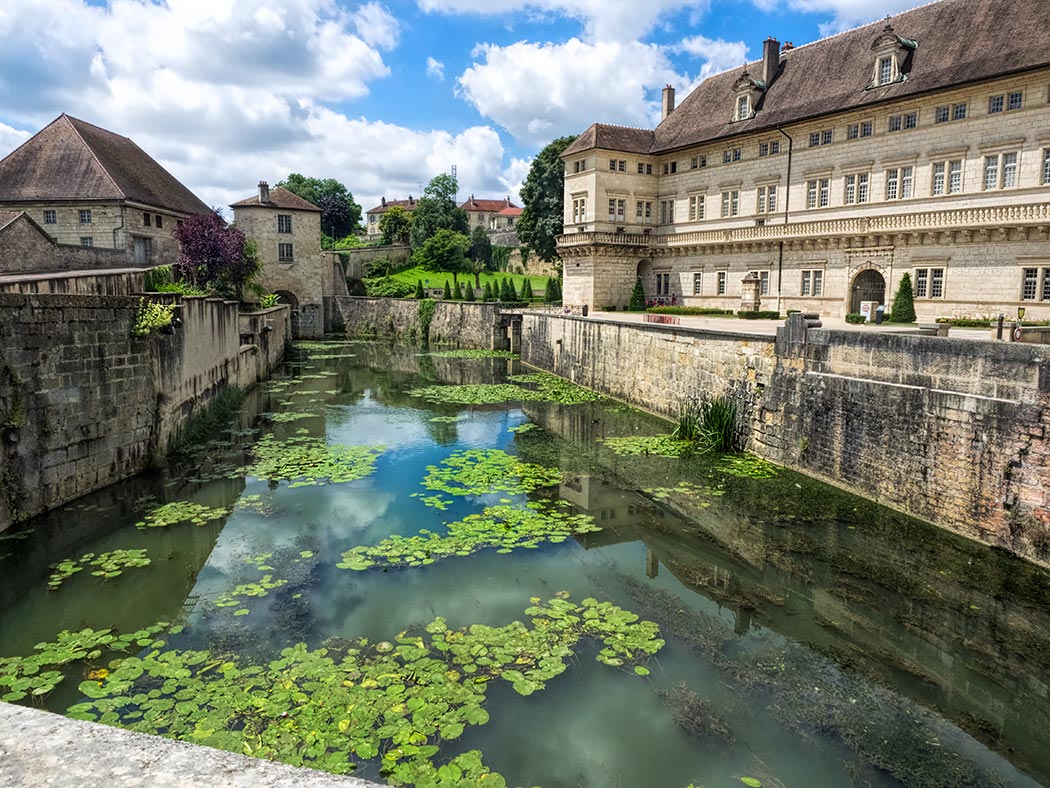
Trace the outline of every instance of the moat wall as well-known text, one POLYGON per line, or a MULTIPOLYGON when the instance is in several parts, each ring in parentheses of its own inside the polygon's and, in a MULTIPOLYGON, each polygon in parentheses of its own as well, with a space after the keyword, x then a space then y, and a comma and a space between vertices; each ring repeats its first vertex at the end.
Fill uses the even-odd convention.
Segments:
POLYGON ((1044 564, 1050 563, 1050 457, 1045 438, 1050 415, 1050 347, 808 328, 800 315, 771 337, 531 313, 524 314, 522 328, 522 359, 527 363, 652 412, 674 419, 683 400, 698 395, 732 397, 738 405, 742 443, 756 454, 962 534, 1003 547, 1044 564))
POLYGON ((156 296, 156 300, 175 300, 181 322, 173 333, 134 337, 131 332, 141 299, 131 296, 36 295, 0 293, 0 529, 144 470, 169 449, 184 422, 229 385, 249 385, 264 378, 281 360, 288 335, 288 308, 280 307, 251 315, 239 316, 237 304, 214 299, 156 296))
MULTIPOLYGON (((501 312, 497 304, 433 300, 434 311, 429 324, 429 341, 436 344, 447 344, 489 349, 510 349, 512 340, 508 331, 515 318, 501 312)), ((409 340, 420 340, 423 332, 420 308, 424 300, 354 297, 343 296, 334 299, 348 336, 386 336, 409 340)))

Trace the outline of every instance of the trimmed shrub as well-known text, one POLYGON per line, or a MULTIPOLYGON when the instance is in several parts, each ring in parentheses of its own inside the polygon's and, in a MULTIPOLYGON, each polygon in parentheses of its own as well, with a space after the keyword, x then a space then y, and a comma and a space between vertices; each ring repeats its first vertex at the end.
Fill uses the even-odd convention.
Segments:
POLYGON ((710 307, 659 306, 647 308, 645 311, 649 313, 702 316, 704 315, 713 316, 734 316, 733 310, 710 307))
POLYGON ((446 278, 444 285, 443 299, 447 300, 451 300, 452 296, 452 293, 447 279, 446 278))
POLYGON ((487 280, 484 285, 483 294, 483 301, 489 301, 493 300, 493 294, 492 289, 490 284, 487 280))
POLYGON ((892 316, 884 315, 884 320, 888 320, 892 317, 892 322, 899 323, 908 323, 915 322, 916 318, 914 307, 914 296, 909 272, 902 276, 892 307, 892 316))
POLYGON ((548 277, 545 290, 544 302, 550 304, 555 303, 559 300, 557 292, 557 287, 554 279, 548 277))
POLYGON ((757 311, 741 310, 737 312, 737 317, 744 319, 765 319, 778 320, 782 318, 778 311, 765 311, 761 310, 757 311))
POLYGON ((628 307, 628 311, 641 311, 645 310, 645 295, 641 277, 637 276, 628 307))
POLYGON ((464 295, 463 300, 469 302, 473 302, 476 300, 475 295, 474 286, 468 283, 468 284, 464 289, 464 295))
POLYGON ((846 322, 850 324, 861 324, 866 323, 865 316, 859 313, 848 313, 845 317, 846 322))
POLYGON ((460 285, 458 278, 455 282, 455 286, 451 297, 455 300, 463 300, 463 292, 460 285))
POLYGON ((422 280, 417 280, 417 283, 414 297, 417 299, 421 299, 425 298, 425 293, 423 287, 422 280))

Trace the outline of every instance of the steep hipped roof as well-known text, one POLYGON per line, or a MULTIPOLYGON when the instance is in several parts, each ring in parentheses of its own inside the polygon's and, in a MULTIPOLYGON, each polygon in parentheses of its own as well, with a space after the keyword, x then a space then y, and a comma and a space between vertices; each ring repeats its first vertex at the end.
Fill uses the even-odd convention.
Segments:
POLYGON ((366 214, 376 214, 385 212, 393 207, 400 207, 407 211, 412 211, 415 207, 418 201, 410 196, 408 200, 385 200, 379 205, 367 211, 366 214))
POLYGON ((515 206, 509 206, 499 211, 497 215, 507 217, 515 217, 519 216, 523 213, 523 209, 515 206))
POLYGON ((311 202, 282 187, 276 187, 269 190, 269 199, 266 203, 261 202, 258 194, 234 203, 230 207, 234 208, 255 207, 322 212, 322 209, 311 202))
POLYGON ((517 207, 507 198, 499 200, 485 199, 475 199, 472 195, 469 199, 463 202, 459 207, 465 211, 470 212, 479 212, 496 213, 508 207, 517 207))
POLYGON ((773 130, 779 125, 897 100, 1049 65, 1050 55, 1043 32, 1050 26, 1050 3, 1045 0, 942 0, 781 53, 779 72, 757 105, 757 115, 747 121, 731 122, 736 96, 734 84, 744 72, 762 75, 761 61, 705 79, 656 129, 650 146, 641 151, 633 138, 618 148, 611 137, 593 133, 608 126, 596 124, 566 149, 564 156, 594 147, 655 154, 754 131, 773 130), (906 80, 868 89, 876 60, 871 45, 889 23, 896 35, 918 43, 907 61, 906 80))
POLYGON ((594 123, 563 152, 562 156, 566 157, 590 149, 595 148, 638 153, 648 153, 653 143, 655 133, 651 130, 598 123, 594 123))
POLYGON ((63 114, 0 161, 0 202, 11 203, 34 201, 123 200, 186 214, 204 213, 210 211, 206 205, 130 139, 63 114))

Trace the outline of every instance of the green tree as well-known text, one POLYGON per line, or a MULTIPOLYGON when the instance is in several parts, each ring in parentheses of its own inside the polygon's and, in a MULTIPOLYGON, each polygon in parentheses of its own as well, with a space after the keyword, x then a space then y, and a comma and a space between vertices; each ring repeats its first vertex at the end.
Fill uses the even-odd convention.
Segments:
POLYGON ((481 263, 486 268, 491 267, 493 256, 493 246, 485 230, 480 225, 475 227, 471 234, 471 239, 470 258, 481 263))
POLYGON ((910 323, 916 320, 911 279, 909 273, 905 273, 902 277, 892 305, 891 320, 895 323, 910 323))
POLYGON ((444 283, 444 287, 443 298, 445 300, 451 300, 452 295, 447 278, 444 283))
POLYGON ((544 302, 549 304, 558 302, 560 299, 558 294, 558 290, 556 282, 554 278, 548 278, 545 289, 544 302))
POLYGON ((455 280, 455 285, 453 290, 452 297, 455 300, 463 300, 463 293, 458 279, 455 280))
POLYGON ((345 185, 332 178, 321 179, 304 176, 298 173, 291 173, 286 179, 278 183, 276 187, 282 187, 319 207, 322 211, 321 222, 322 234, 330 238, 342 238, 357 231, 361 222, 362 210, 361 206, 355 202, 352 194, 345 185))
POLYGON ((417 299, 421 299, 425 298, 425 293, 423 287, 422 280, 417 279, 417 284, 414 296, 417 299))
POLYGON ((395 205, 386 210, 380 217, 378 224, 382 237, 382 244, 387 245, 396 243, 401 244, 408 244, 412 225, 412 214, 400 206, 395 205))
POLYGON ((522 287, 522 290, 520 295, 522 300, 529 300, 533 299, 534 295, 531 286, 530 280, 526 278, 522 287))
POLYGON ((464 289, 464 296, 463 300, 469 302, 475 301, 475 287, 468 282, 464 289))
POLYGON ((417 201, 413 214, 410 239, 413 248, 418 249, 442 228, 466 235, 469 231, 468 219, 466 213, 456 205, 455 198, 458 188, 458 183, 452 175, 442 174, 433 178, 424 189, 423 196, 417 201))
POLYGON ((483 300, 485 301, 489 301, 493 300, 493 295, 492 288, 490 282, 486 281, 484 285, 483 300))
POLYGON ((576 137, 561 137, 548 144, 535 158, 520 190, 523 207, 522 214, 517 223, 516 230, 519 239, 536 253, 541 260, 550 261, 557 258, 556 238, 563 232, 564 184, 564 165, 560 157, 563 151, 574 141, 576 137))
POLYGON ((505 277, 500 283, 499 296, 500 301, 508 302, 512 300, 508 281, 505 277))
POLYGON ((469 238, 464 234, 444 228, 439 230, 416 250, 412 258, 415 263, 430 271, 439 271, 455 273, 466 270, 467 261, 465 256, 470 244, 469 238))
POLYGON ((512 279, 508 279, 508 289, 509 301, 513 302, 517 302, 519 299, 519 297, 512 279))
POLYGON ((629 308, 630 311, 641 311, 645 309, 645 295, 641 277, 638 276, 630 297, 629 308))

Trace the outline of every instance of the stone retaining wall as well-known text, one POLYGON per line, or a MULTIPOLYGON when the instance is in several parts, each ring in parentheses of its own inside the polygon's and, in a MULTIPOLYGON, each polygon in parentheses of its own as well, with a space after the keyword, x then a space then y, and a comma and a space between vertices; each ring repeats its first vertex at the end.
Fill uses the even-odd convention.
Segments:
MULTIPOLYGON (((509 321, 494 303, 438 301, 434 302, 434 311, 429 328, 429 340, 436 344, 448 344, 487 349, 505 349, 509 347, 507 328, 509 321)), ((406 299, 352 297, 338 297, 335 301, 348 336, 389 336, 407 340, 419 340, 422 335, 420 316, 420 300, 406 299)))
POLYGON ((0 293, 43 294, 88 295, 125 295, 144 291, 144 275, 148 269, 130 268, 96 271, 71 271, 42 274, 38 273, 0 276, 0 293))
POLYGON ((282 357, 287 330, 287 308, 283 307, 243 318, 244 328, 235 303, 212 299, 157 296, 157 300, 177 300, 181 323, 173 333, 134 337, 131 332, 141 299, 135 296, 0 295, 0 531, 11 524, 141 471, 168 449, 184 422, 230 384, 251 384, 267 374, 282 357), (242 336, 253 339, 242 346, 242 336), (266 323, 273 329, 263 334, 266 323))
POLYGON ((779 330, 776 338, 532 313, 523 315, 522 358, 527 363, 671 419, 684 399, 699 394, 736 399, 744 447, 766 458, 965 535, 1003 547, 1044 564, 1050 564, 1050 455, 1045 438, 1050 422, 1050 360, 1045 347, 905 335, 887 335, 808 328, 800 315, 779 330))

